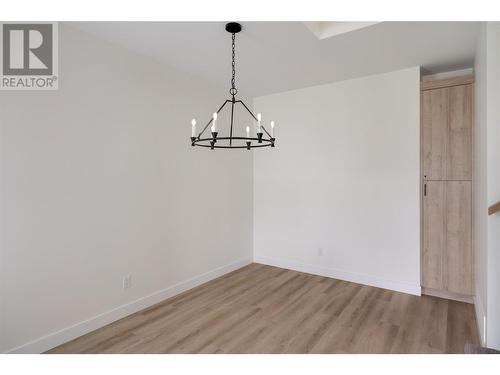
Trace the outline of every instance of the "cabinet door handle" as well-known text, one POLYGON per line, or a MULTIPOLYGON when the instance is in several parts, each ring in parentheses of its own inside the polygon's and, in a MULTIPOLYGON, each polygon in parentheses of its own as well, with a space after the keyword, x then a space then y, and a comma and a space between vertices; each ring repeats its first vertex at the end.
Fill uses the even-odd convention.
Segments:
POLYGON ((427 185, 425 182, 424 187, 424 196, 428 195, 427 194, 427 185))

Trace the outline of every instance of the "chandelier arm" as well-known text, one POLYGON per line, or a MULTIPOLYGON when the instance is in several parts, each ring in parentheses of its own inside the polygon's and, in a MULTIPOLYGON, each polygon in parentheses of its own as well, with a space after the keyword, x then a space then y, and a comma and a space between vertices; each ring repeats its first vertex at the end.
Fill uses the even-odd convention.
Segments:
POLYGON ((269 137, 269 138, 273 138, 272 137, 271 135, 263 125, 261 125, 261 127, 264 131, 269 137))
MULTIPOLYGON (((212 117, 210 120, 205 126, 202 131, 198 134, 197 138, 200 139, 200 138, 211 123, 212 123, 213 119, 212 117)), ((226 100, 217 111, 216 113, 218 114, 223 108, 227 103, 228 102, 230 102, 230 100, 226 100)))
POLYGON ((232 145, 233 131, 233 127, 234 111, 234 107, 235 103, 234 98, 233 96, 233 101, 231 103, 231 111, 230 128, 230 146, 232 145))
MULTIPOLYGON (((245 104, 243 101, 239 100, 235 102, 237 102, 241 103, 250 114, 255 120, 255 121, 259 121, 258 120, 256 117, 245 104)), ((266 130, 264 126, 261 125, 261 127, 267 135, 271 138, 272 138, 271 134, 266 130)))
POLYGON ((257 117, 255 116, 245 104, 242 100, 238 100, 235 102, 238 102, 242 104, 249 113, 254 119, 256 121, 258 121, 257 117))

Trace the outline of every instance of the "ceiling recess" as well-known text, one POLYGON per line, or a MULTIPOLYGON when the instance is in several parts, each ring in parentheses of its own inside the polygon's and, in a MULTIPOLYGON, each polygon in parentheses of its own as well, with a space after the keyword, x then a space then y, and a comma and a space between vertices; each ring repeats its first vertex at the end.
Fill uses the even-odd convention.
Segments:
POLYGON ((360 29, 374 25, 381 22, 349 22, 321 21, 316 22, 303 22, 315 36, 320 40, 360 29))

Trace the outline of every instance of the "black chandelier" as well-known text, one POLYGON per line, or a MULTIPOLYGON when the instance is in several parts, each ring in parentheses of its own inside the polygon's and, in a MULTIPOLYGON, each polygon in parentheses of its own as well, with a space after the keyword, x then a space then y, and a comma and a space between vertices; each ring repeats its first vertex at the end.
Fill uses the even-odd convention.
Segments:
POLYGON ((274 121, 270 121, 271 133, 261 124, 261 114, 254 115, 242 100, 236 100, 236 95, 238 91, 235 86, 235 40, 236 34, 240 32, 242 28, 239 23, 232 22, 225 25, 225 30, 232 34, 232 72, 231 87, 229 91, 232 98, 225 101, 204 127, 200 133, 196 134, 196 119, 192 120, 191 146, 197 146, 211 148, 212 150, 216 148, 227 149, 245 149, 250 150, 251 148, 264 147, 275 147, 274 128, 274 121), (250 127, 246 125, 246 137, 237 136, 233 136, 234 115, 235 105, 241 104, 257 123, 256 137, 250 137, 250 127), (219 136, 217 125, 217 117, 227 103, 231 103, 230 125, 229 136, 219 136), (203 136, 205 132, 211 124, 211 136, 203 136), (264 131, 267 137, 264 137, 264 131))

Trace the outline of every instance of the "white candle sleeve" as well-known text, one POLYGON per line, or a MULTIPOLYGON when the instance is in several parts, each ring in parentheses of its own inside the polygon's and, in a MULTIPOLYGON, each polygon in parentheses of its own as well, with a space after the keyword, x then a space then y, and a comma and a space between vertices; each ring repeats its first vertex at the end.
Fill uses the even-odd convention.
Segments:
POLYGON ((191 122, 192 126, 192 133, 191 133, 192 135, 190 136, 195 137, 196 135, 196 120, 194 119, 193 118, 191 122))
POLYGON ((217 114, 215 111, 213 114, 213 122, 212 122, 213 124, 211 128, 212 130, 212 132, 217 132, 217 127, 216 123, 217 119, 217 114))

